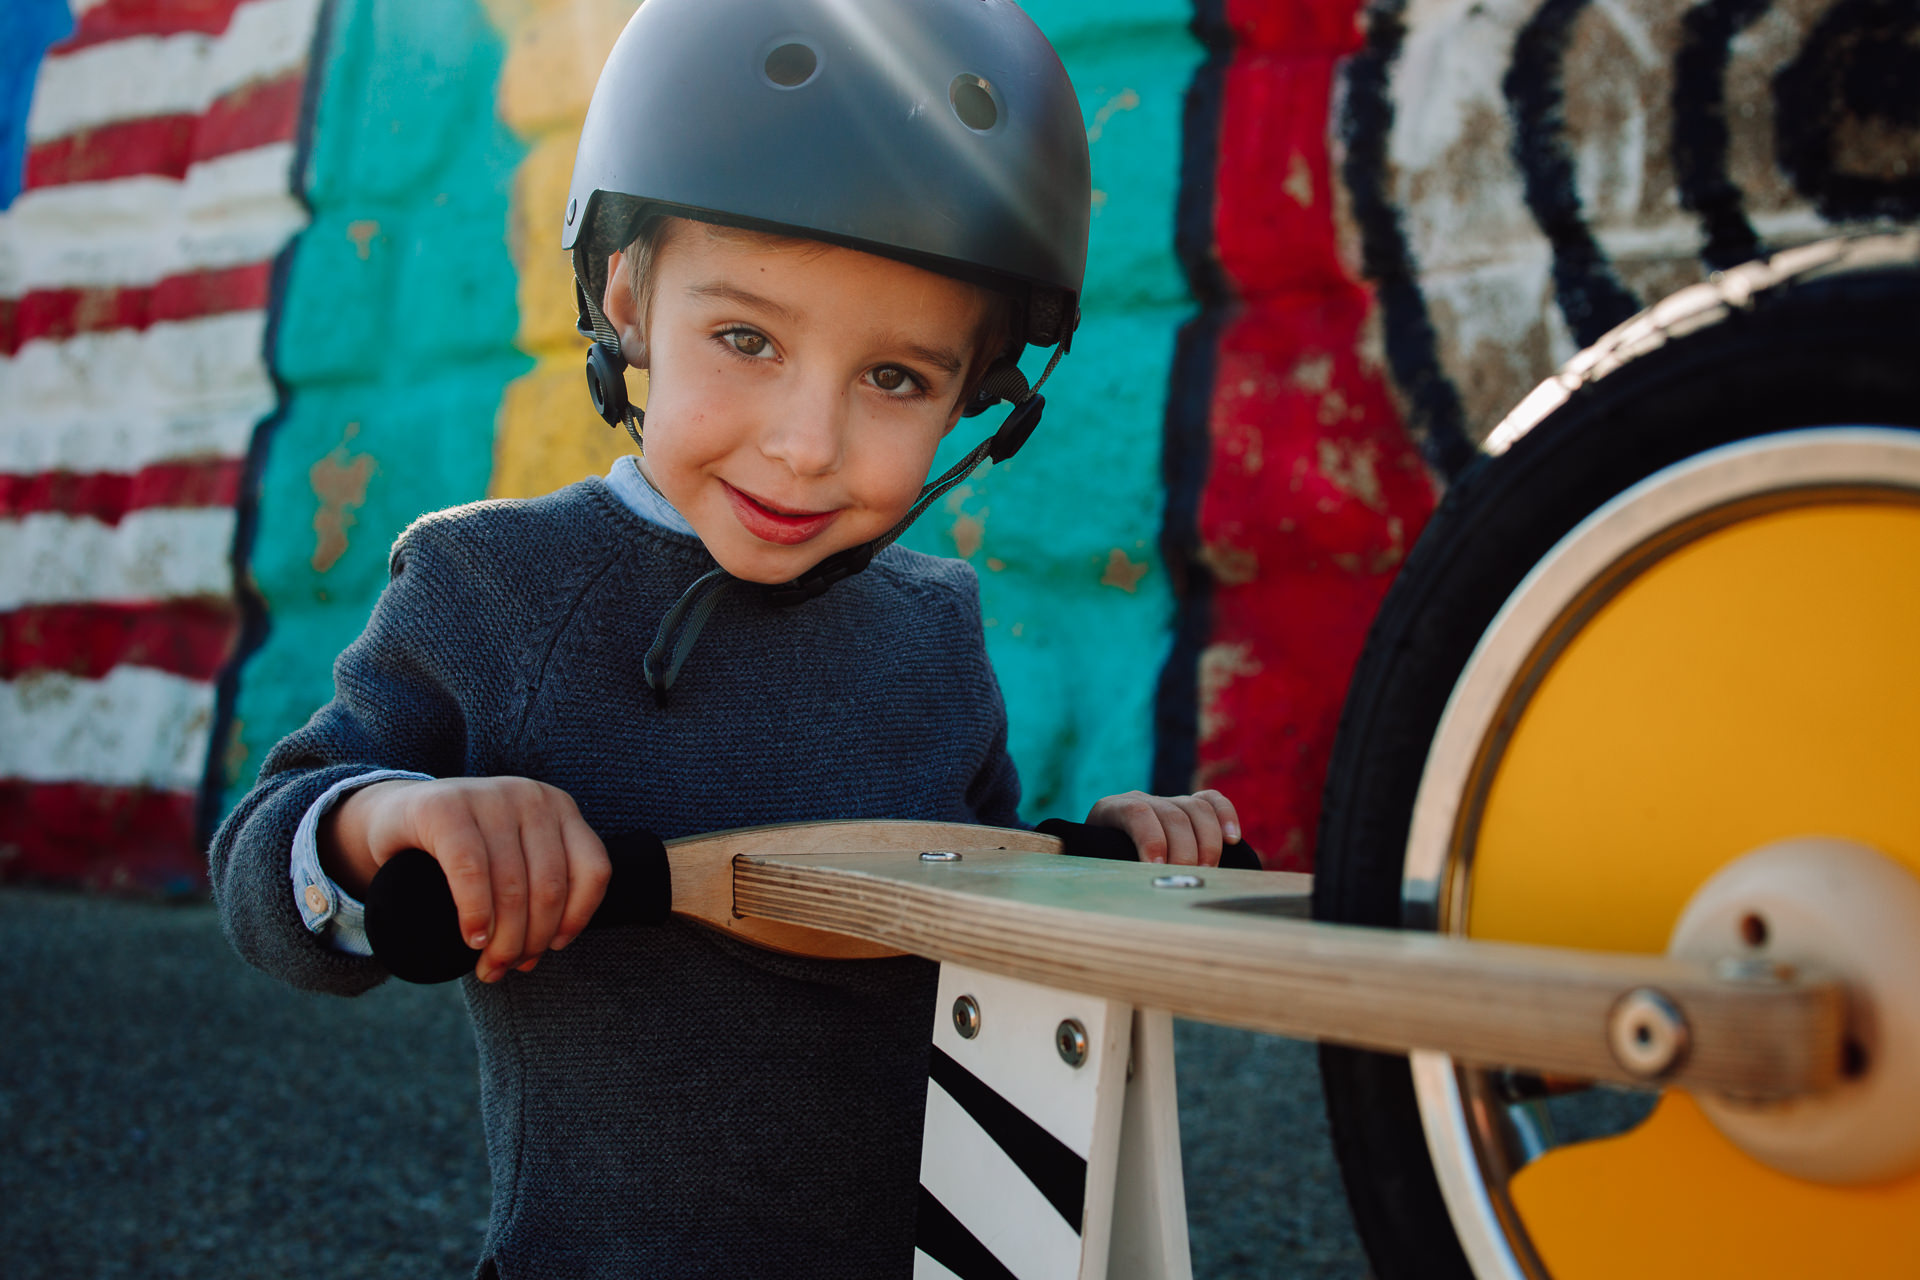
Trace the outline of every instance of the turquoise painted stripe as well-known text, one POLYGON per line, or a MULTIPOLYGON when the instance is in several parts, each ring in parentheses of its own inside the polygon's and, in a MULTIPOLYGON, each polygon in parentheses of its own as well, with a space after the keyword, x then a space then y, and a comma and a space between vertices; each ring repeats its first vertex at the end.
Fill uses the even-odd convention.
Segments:
POLYGON ((250 573, 266 605, 270 633, 243 668, 227 771, 230 800, 249 785, 266 750, 332 696, 332 658, 357 635, 386 579, 386 557, 395 535, 423 511, 481 498, 491 469, 494 419, 504 386, 532 363, 514 348, 516 276, 506 241, 509 189, 524 147, 495 117, 495 92, 505 50, 475 0, 340 0, 335 4, 305 190, 314 220, 296 243, 271 358, 288 397, 266 453, 250 573))
MULTIPOLYGON (((1082 325, 1046 390, 1048 409, 1041 429, 1018 457, 977 477, 959 497, 930 513, 903 541, 930 554, 967 554, 980 576, 989 647, 1009 707, 1011 749, 1022 773, 1025 817, 1079 817, 1100 796, 1147 785, 1152 757, 1153 693, 1170 643, 1173 601, 1157 545, 1164 501, 1160 464, 1164 408, 1176 330, 1195 310, 1173 250, 1184 95, 1203 53, 1188 31, 1189 7, 1166 0, 1034 0, 1025 7, 1054 42, 1076 86, 1088 126, 1096 197, 1082 325)), ((963 420, 943 448, 938 467, 954 462, 1000 414, 998 410, 979 420, 963 420)), ((1032 378, 1044 363, 1030 352, 1024 367, 1032 378)))

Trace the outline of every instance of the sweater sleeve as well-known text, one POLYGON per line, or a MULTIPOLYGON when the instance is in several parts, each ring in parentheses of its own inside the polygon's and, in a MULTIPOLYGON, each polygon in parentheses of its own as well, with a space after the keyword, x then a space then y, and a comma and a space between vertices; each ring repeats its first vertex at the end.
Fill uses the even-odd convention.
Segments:
POLYGON ((504 620, 474 596, 474 582, 485 582, 444 531, 416 526, 397 543, 390 564, 390 580, 361 636, 335 661, 335 698, 269 753, 254 787, 219 828, 210 850, 210 880, 224 931, 241 955, 259 969, 301 988, 346 995, 360 994, 386 978, 376 959, 340 951, 307 927, 291 887, 290 868, 296 833, 304 815, 331 786, 376 769, 395 769, 442 778, 474 773, 468 743, 488 735, 488 727, 471 724, 473 707, 498 707, 511 700, 512 690, 488 687, 485 673, 503 670, 501 655, 485 653, 504 620))

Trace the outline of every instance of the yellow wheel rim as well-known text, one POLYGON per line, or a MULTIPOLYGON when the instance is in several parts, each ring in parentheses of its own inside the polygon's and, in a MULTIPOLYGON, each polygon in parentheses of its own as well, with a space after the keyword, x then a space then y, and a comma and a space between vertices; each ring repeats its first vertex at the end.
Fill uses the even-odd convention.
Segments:
MULTIPOLYGON (((1785 837, 1826 834, 1862 842, 1920 872, 1920 488, 1849 486, 1766 492, 1685 514, 1589 587, 1533 649, 1500 716, 1492 717, 1457 819, 1439 907, 1439 924, 1484 939, 1659 953, 1690 895, 1718 869, 1742 854, 1785 837)), ((1821 1187, 1764 1168, 1720 1137, 1686 1095, 1674 1090, 1637 1129, 1606 1140, 1551 1149, 1502 1180, 1499 1159, 1479 1158, 1493 1210, 1512 1246, 1511 1270, 1582 1280, 1628 1276, 1863 1277, 1920 1275, 1920 1174, 1873 1187, 1821 1187)))

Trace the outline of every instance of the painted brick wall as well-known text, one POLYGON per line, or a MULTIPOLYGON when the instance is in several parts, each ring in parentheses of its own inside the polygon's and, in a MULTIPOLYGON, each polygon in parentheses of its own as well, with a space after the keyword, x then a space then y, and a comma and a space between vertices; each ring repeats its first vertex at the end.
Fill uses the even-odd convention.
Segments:
POLYGON ((493 466, 494 423, 503 390, 530 362, 515 348, 517 279, 505 237, 511 180, 525 148, 497 118, 493 104, 506 46, 487 10, 473 0, 335 0, 326 39, 324 72, 302 186, 313 220, 294 246, 271 354, 286 398, 258 471, 258 518, 248 568, 265 614, 265 638, 241 668, 232 732, 222 763, 230 802, 250 784, 266 751, 332 695, 332 658, 356 636, 387 577, 387 555, 396 534, 421 512, 482 497, 493 466))

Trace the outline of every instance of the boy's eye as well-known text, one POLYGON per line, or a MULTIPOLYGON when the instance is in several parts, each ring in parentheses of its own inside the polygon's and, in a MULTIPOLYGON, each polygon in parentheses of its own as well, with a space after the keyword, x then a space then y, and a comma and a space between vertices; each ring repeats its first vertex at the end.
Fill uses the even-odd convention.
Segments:
POLYGON ((908 392, 918 389, 919 383, 912 373, 902 367, 889 365, 876 368, 870 376, 875 386, 884 391, 892 393, 908 392))
POLYGON ((749 329, 735 329, 726 331, 722 336, 723 340, 740 354, 752 357, 763 356, 769 349, 769 341, 765 335, 749 329))

